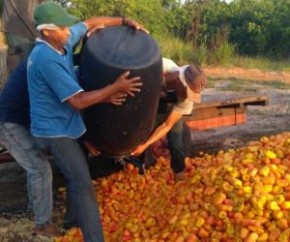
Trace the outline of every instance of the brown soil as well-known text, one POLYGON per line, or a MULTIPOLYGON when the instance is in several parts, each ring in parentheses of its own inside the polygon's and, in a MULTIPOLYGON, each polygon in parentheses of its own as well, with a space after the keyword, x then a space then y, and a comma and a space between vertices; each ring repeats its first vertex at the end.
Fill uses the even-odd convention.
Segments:
POLYGON ((238 79, 257 81, 279 81, 283 82, 290 83, 290 72, 286 72, 284 71, 280 72, 270 71, 264 71, 257 69, 247 69, 236 67, 229 68, 221 67, 206 67, 204 69, 207 75, 207 76, 216 78, 231 79, 233 78, 238 79))

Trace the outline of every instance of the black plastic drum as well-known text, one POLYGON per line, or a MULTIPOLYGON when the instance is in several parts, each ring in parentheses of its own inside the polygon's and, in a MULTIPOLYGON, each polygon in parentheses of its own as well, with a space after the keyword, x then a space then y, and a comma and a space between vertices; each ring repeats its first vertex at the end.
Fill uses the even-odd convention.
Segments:
POLYGON ((80 69, 81 84, 85 91, 100 89, 114 82, 118 76, 128 70, 131 72, 130 76, 140 76, 143 84, 140 93, 136 93, 135 97, 129 96, 126 101, 122 106, 116 106, 112 104, 98 104, 84 110, 84 117, 87 129, 88 140, 93 144, 105 155, 113 157, 120 157, 129 155, 132 150, 147 139, 154 127, 157 111, 159 101, 162 78, 162 60, 160 50, 154 39, 149 35, 126 26, 112 27, 106 28, 94 34, 88 38, 84 46, 81 54, 80 69))

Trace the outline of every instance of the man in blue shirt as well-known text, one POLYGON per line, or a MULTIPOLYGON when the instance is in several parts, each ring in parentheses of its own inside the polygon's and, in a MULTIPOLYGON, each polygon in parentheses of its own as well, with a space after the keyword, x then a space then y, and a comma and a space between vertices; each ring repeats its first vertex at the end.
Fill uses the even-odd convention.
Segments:
POLYGON ((51 152, 57 165, 66 178, 67 196, 67 223, 72 222, 77 219, 86 242, 97 241, 104 241, 100 217, 94 191, 85 157, 76 140, 86 131, 85 127, 79 110, 100 103, 111 103, 119 106, 124 102, 127 94, 134 96, 134 92, 139 92, 141 84, 138 77, 129 78, 129 71, 122 74, 114 83, 99 90, 84 92, 79 85, 74 71, 72 59, 72 48, 87 32, 101 27, 115 25, 126 24, 146 32, 138 23, 130 19, 102 17, 88 19, 69 28, 65 27, 70 20, 71 16, 61 10, 59 5, 52 2, 46 2, 35 9, 34 18, 41 37, 37 40, 36 44, 29 57, 27 66, 28 76, 28 86, 30 98, 31 114, 31 132, 36 138, 38 145, 42 148, 48 148, 51 152))

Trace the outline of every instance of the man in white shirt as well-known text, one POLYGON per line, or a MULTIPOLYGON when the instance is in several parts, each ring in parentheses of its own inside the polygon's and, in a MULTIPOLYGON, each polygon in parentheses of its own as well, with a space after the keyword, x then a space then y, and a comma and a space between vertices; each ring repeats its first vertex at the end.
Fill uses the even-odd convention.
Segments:
MULTIPOLYGON (((207 79, 201 68, 195 65, 178 66, 176 63, 169 59, 163 57, 163 66, 164 78, 161 97, 158 112, 158 116, 166 115, 166 117, 162 119, 158 118, 160 125, 156 127, 150 137, 142 144, 137 147, 131 154, 134 156, 140 156, 148 147, 161 138, 166 135, 168 139, 168 146, 171 156, 171 167, 174 173, 175 180, 178 181, 183 179, 185 166, 185 154, 183 140, 183 130, 184 126, 182 116, 191 114, 194 107, 194 103, 200 103, 201 97, 201 91, 204 89, 207 79)), ((146 158, 145 160, 145 166, 146 164, 146 158)))

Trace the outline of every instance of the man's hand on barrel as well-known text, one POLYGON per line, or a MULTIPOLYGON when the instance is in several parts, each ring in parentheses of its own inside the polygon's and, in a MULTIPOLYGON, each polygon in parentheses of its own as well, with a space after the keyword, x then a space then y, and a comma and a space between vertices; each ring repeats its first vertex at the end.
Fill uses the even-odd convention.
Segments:
POLYGON ((116 93, 108 97, 108 101, 107 102, 112 104, 120 106, 121 105, 126 101, 126 98, 128 94, 124 93, 116 93))
POLYGON ((144 27, 136 21, 127 17, 123 17, 122 20, 122 24, 137 29, 135 30, 139 30, 145 33, 149 34, 150 32, 144 27))
POLYGON ((141 31, 145 33, 149 34, 149 31, 136 21, 130 18, 126 17, 112 17, 100 16, 98 17, 94 17, 84 20, 84 22, 88 28, 87 37, 97 30, 99 30, 105 27, 114 26, 125 25, 141 31))
POLYGON ((93 156, 97 156, 101 154, 99 150, 97 150, 97 148, 90 143, 90 142, 86 140, 85 142, 84 140, 84 144, 86 148, 89 152, 90 155, 93 156))
POLYGON ((141 87, 143 85, 141 81, 139 76, 129 78, 130 73, 131 72, 127 71, 126 72, 120 75, 116 80, 113 85, 115 85, 116 88, 118 93, 126 93, 130 95, 131 96, 135 96, 135 92, 140 92, 141 90, 140 86, 141 87))
POLYGON ((105 25, 104 24, 101 24, 97 25, 92 28, 88 30, 86 36, 88 37, 92 36, 90 35, 97 31, 101 30, 105 28, 105 25))

